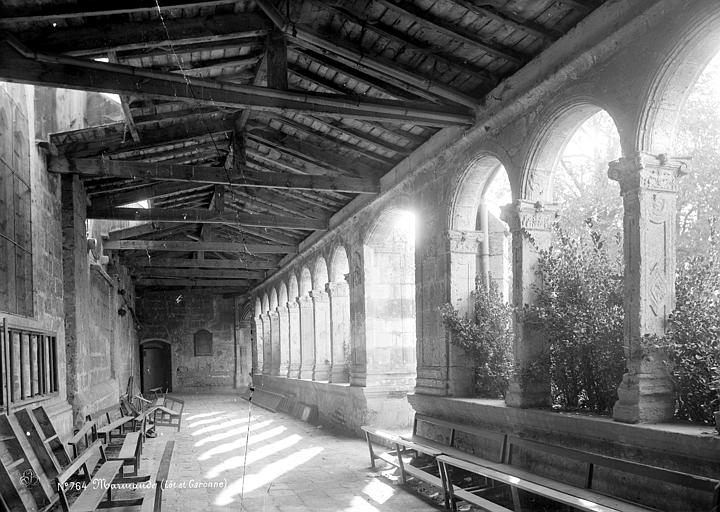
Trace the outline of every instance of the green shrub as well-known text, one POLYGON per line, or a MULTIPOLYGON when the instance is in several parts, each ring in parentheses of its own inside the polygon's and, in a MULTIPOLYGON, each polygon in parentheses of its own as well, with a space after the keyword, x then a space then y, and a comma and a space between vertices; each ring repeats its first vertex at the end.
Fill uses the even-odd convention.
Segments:
POLYGON ((676 307, 669 317, 667 333, 664 337, 647 339, 655 348, 659 348, 668 356, 668 366, 675 383, 676 395, 676 417, 702 423, 714 424, 713 412, 720 409, 717 386, 720 378, 720 253, 717 242, 713 241, 708 248, 706 254, 691 256, 679 266, 676 283, 676 307))
POLYGON ((531 373, 548 372, 550 377, 553 405, 565 409, 579 409, 608 414, 617 398, 616 389, 625 370, 625 358, 623 348, 623 290, 622 267, 618 255, 622 253, 613 246, 610 252, 607 244, 617 244, 619 236, 610 242, 588 226, 583 229, 565 230, 555 223, 553 245, 547 250, 540 251, 539 270, 543 278, 543 285, 536 288, 537 298, 533 306, 526 307, 525 314, 528 321, 536 322, 546 335, 547 348, 545 358, 530 365, 531 373))
POLYGON ((511 324, 512 308, 504 302, 496 284, 492 280, 488 289, 479 282, 471 296, 473 307, 471 314, 467 316, 460 314, 450 303, 440 308, 444 325, 450 334, 451 343, 463 349, 468 357, 472 358, 475 364, 475 386, 477 395, 486 398, 503 398, 507 389, 512 369, 512 350, 513 338, 511 324))

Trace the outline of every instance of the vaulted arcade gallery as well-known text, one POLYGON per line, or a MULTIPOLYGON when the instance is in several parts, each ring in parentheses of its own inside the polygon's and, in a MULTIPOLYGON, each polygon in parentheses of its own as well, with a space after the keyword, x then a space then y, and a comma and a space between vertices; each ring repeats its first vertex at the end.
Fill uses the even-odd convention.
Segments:
POLYGON ((2 323, 2 410, 8 414, 41 404, 62 439, 98 412, 117 405, 119 395, 163 390, 176 396, 225 395, 247 399, 252 386, 257 405, 292 413, 342 435, 363 436, 362 426, 420 434, 440 444, 448 424, 458 426, 446 441, 456 449, 482 457, 488 447, 461 428, 467 427, 652 468, 647 474, 602 469, 577 483, 578 463, 519 447, 513 462, 527 471, 660 510, 712 510, 713 497, 703 487, 718 474, 720 440, 712 425, 720 391, 720 340, 711 318, 682 324, 683 313, 717 306, 718 262, 714 223, 720 214, 713 168, 720 134, 720 90, 712 86, 720 42, 720 4, 711 0, 381 0, 349 1, 205 0, 125 1, 7 0, 0 5, 0 314, 2 323), (656 468, 689 476, 669 483, 652 479, 656 468), (704 362, 685 369, 673 356, 706 348, 685 358, 704 362), (708 275, 692 279, 701 259, 708 275))

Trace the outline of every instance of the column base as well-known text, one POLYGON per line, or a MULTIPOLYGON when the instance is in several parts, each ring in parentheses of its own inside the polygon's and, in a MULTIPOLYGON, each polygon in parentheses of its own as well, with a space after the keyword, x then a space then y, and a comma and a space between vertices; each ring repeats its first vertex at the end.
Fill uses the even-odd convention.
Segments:
POLYGON ((345 366, 342 366, 331 366, 330 371, 330 383, 349 383, 349 372, 345 366))
POLYGON ((549 383, 531 382, 522 387, 517 380, 513 379, 510 383, 505 398, 506 405, 510 407, 525 408, 545 408, 551 406, 550 389, 549 383))
POLYGON ((303 367, 301 366, 298 374, 298 378, 301 379, 308 380, 312 380, 313 378, 313 374, 314 372, 312 367, 303 367))
POLYGON ((279 368, 278 375, 283 377, 287 377, 289 373, 289 368, 287 364, 281 364, 281 366, 279 368))
POLYGON ((288 378, 295 379, 299 378, 300 372, 300 366, 297 364, 293 364, 291 363, 288 369, 287 376, 288 378))
POLYGON ((658 423, 668 421, 674 416, 675 408, 675 399, 671 382, 667 377, 646 373, 625 373, 618 389, 619 398, 613 409, 613 419, 618 422, 629 423, 658 423))
POLYGON ((325 364, 320 365, 316 365, 313 371, 313 375, 312 379, 315 381, 329 381, 330 377, 330 366, 325 364))

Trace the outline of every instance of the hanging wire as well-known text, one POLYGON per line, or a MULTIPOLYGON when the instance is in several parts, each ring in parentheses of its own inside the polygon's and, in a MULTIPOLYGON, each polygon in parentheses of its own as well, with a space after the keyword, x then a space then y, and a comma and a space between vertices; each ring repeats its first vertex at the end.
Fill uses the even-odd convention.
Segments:
POLYGON ((252 401, 254 389, 252 384, 249 386, 250 394, 248 401, 248 418, 246 434, 245 447, 243 462, 243 467, 241 483, 240 508, 244 510, 243 504, 244 498, 244 489, 246 470, 246 465, 250 430, 250 426, 252 414, 252 401))
MULTIPOLYGON (((197 99, 189 77, 183 66, 182 60, 176 51, 171 37, 163 16, 159 0, 155 0, 155 2, 159 17, 167 38, 171 52, 175 59, 178 68, 181 73, 189 91, 193 99, 197 99)), ((221 155, 216 141, 204 118, 203 112, 200 111, 199 105, 195 101, 195 107, 199 115, 200 120, 214 147, 217 154, 221 155)), ((227 168, 223 165, 222 167, 227 178, 229 191, 234 204, 239 202, 235 192, 232 179, 227 168)), ((241 225, 238 218, 239 212, 235 211, 237 228, 242 232, 241 225)), ((214 100, 210 100, 215 107, 214 100)), ((245 238, 243 234, 243 244, 245 238)), ((231 151, 234 151, 231 146, 231 151)), ((253 256, 255 254, 249 253, 253 256)))

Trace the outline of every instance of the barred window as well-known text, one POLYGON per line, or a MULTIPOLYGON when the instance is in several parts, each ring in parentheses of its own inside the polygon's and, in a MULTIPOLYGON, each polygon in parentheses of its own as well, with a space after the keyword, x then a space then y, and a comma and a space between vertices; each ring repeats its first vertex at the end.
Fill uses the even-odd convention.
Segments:
POLYGON ((198 330, 194 336, 194 340, 195 356, 212 356, 212 333, 206 330, 198 330))
POLYGON ((31 316, 33 312, 31 204, 30 173, 30 149, 27 131, 29 126, 27 117, 23 108, 14 99, 25 100, 24 88, 4 83, 0 87, 0 311, 26 316, 31 316))

